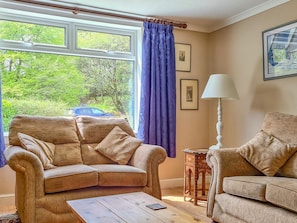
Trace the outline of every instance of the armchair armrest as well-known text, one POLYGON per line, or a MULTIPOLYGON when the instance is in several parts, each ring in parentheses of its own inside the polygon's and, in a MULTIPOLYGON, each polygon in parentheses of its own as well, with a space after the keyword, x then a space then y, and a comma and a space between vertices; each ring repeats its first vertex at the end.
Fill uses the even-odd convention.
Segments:
MULTIPOLYGON (((4 153, 7 163, 16 173, 16 180, 22 183, 17 184, 23 188, 16 188, 16 193, 20 193, 22 191, 23 196, 30 196, 39 197, 44 196, 44 171, 43 166, 39 158, 34 154, 26 150, 19 146, 9 146, 5 149, 4 153)), ((26 197, 22 198, 26 201, 26 197)), ((31 198, 27 200, 32 200, 31 198)))
POLYGON ((207 155, 206 160, 208 164, 212 170, 212 174, 209 191, 208 197, 207 208, 207 216, 211 218, 213 210, 214 206, 216 193, 217 194, 223 193, 223 178, 231 176, 245 176, 262 175, 260 171, 259 171, 250 164, 238 153, 236 148, 223 148, 225 149, 214 150, 210 150, 207 155))
POLYGON ((159 146, 146 144, 141 144, 136 150, 131 159, 130 164, 133 166, 137 167, 146 171, 147 173, 147 192, 157 198, 161 199, 161 193, 159 175, 158 168, 160 163, 164 162, 167 156, 165 149, 159 146))

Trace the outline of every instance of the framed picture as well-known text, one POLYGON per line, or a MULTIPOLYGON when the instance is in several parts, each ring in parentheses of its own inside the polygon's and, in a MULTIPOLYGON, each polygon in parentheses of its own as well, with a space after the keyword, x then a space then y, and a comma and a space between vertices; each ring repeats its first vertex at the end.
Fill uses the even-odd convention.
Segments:
POLYGON ((184 44, 176 43, 175 46, 176 67, 176 70, 179 71, 190 72, 191 70, 191 45, 189 44, 184 44))
POLYGON ((297 20, 295 22, 277 27, 272 29, 268 30, 262 32, 263 50, 263 74, 264 80, 268 80, 293 76, 297 75, 297 20))
POLYGON ((198 110, 198 97, 199 93, 198 88, 198 80, 196 79, 181 79, 180 82, 180 106, 181 110, 198 110))

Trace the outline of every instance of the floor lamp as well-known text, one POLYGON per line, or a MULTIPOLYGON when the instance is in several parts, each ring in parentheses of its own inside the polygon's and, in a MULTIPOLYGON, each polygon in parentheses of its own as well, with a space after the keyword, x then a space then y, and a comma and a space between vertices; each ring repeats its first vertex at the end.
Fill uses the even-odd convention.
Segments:
POLYGON ((216 140, 217 138, 217 144, 210 147, 210 149, 217 149, 222 148, 222 140, 223 138, 222 133, 223 129, 222 116, 222 104, 221 100, 224 99, 239 99, 237 91, 233 81, 232 78, 225 74, 212 74, 209 79, 207 83, 203 93, 201 97, 203 99, 218 99, 218 106, 217 110, 218 120, 216 125, 217 135, 216 140))

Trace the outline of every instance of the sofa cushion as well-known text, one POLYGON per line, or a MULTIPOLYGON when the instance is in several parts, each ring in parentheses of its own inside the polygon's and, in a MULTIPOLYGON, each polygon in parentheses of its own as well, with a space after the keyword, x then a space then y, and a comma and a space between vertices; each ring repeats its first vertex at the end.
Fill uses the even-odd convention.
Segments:
POLYGON ((110 159, 118 163, 123 165, 127 164, 131 157, 135 151, 140 145, 142 142, 141 140, 131 136, 124 131, 119 127, 115 126, 107 136, 96 146, 96 150, 110 159))
POLYGON ((21 146, 21 144, 17 134, 20 132, 26 134, 43 141, 52 143, 56 145, 58 144, 75 143, 79 143, 79 140, 77 132, 77 128, 76 123, 74 119, 69 117, 48 117, 34 116, 18 115, 12 119, 10 126, 9 133, 9 145, 21 146))
POLYGON ((46 142, 36 139, 35 138, 28 135, 22 133, 18 133, 18 136, 23 148, 35 154, 40 160, 44 168, 44 169, 48 169, 55 168, 55 166, 53 164, 53 160, 55 149, 55 145, 51 143, 46 142))
POLYGON ((58 167, 54 169, 47 170, 44 172, 45 188, 45 193, 53 193, 78 189, 95 186, 98 185, 98 175, 95 169, 91 167, 81 164, 71 165, 66 166, 58 167))
POLYGON ((224 223, 296 223, 296 213, 290 211, 273 205, 269 202, 265 202, 265 203, 249 199, 244 199, 240 197, 231 195, 226 193, 216 194, 216 201, 212 217, 219 222, 224 223))
POLYGON ((81 139, 82 143, 85 144, 100 143, 109 133, 115 126, 118 126, 127 133, 132 136, 136 136, 135 135, 132 129, 126 119, 120 118, 113 118, 91 117, 87 117, 81 116, 76 118, 77 125, 81 139))
POLYGON ((87 165, 102 164, 114 164, 117 162, 113 161, 102 154, 96 151, 95 149, 98 144, 99 143, 94 143, 96 144, 82 144, 81 147, 81 151, 82 155, 83 163, 87 165))
POLYGON ((80 144, 78 143, 69 143, 67 144, 60 144, 56 145, 55 149, 54 164, 54 165, 59 166, 71 165, 76 164, 82 164, 81 149, 80 144))
POLYGON ((286 177, 297 178, 297 152, 295 152, 293 156, 278 170, 277 175, 280 176, 286 177))
POLYGON ((263 131, 259 131, 251 140, 242 146, 238 149, 239 153, 250 163, 256 168, 264 174, 268 176, 274 176, 280 167, 284 165, 287 160, 295 153, 297 147, 286 144, 282 142, 277 138, 271 135, 269 135, 263 131))
POLYGON ((90 166, 97 170, 98 176, 98 185, 101 186, 145 186, 147 183, 147 176, 146 171, 143 170, 135 167, 126 165, 110 164, 102 164, 100 165, 92 165, 90 166))
POLYGON ((280 181, 278 181, 272 182, 267 185, 266 194, 266 200, 280 207, 282 207, 295 212, 297 213, 297 179, 293 178, 280 178, 280 181))
POLYGON ((223 180, 223 191, 226 193, 251 199, 262 201, 266 201, 265 195, 267 183, 271 181, 271 177, 263 176, 234 176, 232 177, 225 177, 223 180))

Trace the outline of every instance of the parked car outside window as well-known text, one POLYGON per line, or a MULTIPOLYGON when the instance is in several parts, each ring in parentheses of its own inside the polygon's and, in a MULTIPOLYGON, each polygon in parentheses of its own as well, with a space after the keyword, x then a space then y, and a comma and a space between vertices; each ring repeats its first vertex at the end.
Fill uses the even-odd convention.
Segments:
POLYGON ((69 115, 76 116, 93 116, 97 117, 108 116, 113 116, 113 114, 104 112, 103 110, 93 107, 74 107, 76 108, 71 108, 69 112, 69 115))

